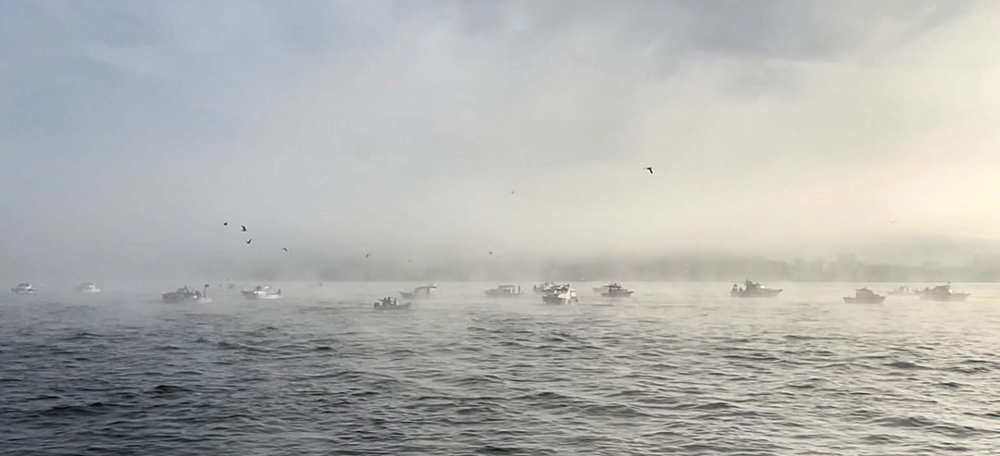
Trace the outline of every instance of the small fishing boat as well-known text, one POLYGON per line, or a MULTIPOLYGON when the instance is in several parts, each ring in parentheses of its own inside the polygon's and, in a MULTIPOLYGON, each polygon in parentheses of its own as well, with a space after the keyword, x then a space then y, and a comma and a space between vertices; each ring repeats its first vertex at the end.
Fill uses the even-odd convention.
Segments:
POLYGON ((882 303, 886 298, 886 296, 876 294, 871 290, 864 286, 863 288, 857 289, 854 297, 843 297, 845 303, 874 303, 872 304, 882 303))
POLYGON ((497 287, 497 288, 485 291, 486 296, 493 297, 520 296, 522 293, 521 287, 518 285, 501 285, 497 287))
POLYGON ((914 294, 909 287, 905 286, 901 286, 893 290, 887 292, 886 294, 890 296, 905 296, 914 294))
POLYGON ((567 304, 573 302, 578 302, 578 296, 576 290, 572 288, 567 284, 567 285, 556 286, 542 296, 543 302, 551 304, 567 304))
POLYGON ((16 294, 32 294, 36 293, 36 289, 29 283, 21 283, 10 290, 16 294))
POLYGON ((378 310, 396 310, 409 309, 412 303, 408 302, 404 304, 399 304, 395 298, 389 297, 385 297, 374 303, 374 308, 378 310))
POLYGON ((186 286, 177 289, 177 291, 161 293, 162 301, 169 303, 178 303, 188 301, 192 301, 202 303, 209 303, 214 301, 211 298, 207 297, 207 291, 210 286, 206 284, 203 288, 203 291, 193 290, 186 286))
POLYGON ((241 293, 245 299, 256 300, 268 299, 269 300, 282 298, 282 293, 280 289, 276 292, 271 292, 271 287, 267 285, 258 285, 250 290, 241 290, 241 293))
POLYGON ((921 300, 948 302, 958 302, 965 301, 972 293, 957 292, 953 291, 950 284, 936 286, 933 289, 929 288, 917 292, 921 300))
POLYGON ((100 293, 101 291, 94 283, 90 282, 85 282, 76 287, 76 291, 81 293, 85 293, 92 294, 100 293))
POLYGON ((617 283, 613 283, 608 285, 606 291, 602 292, 601 295, 603 297, 631 297, 634 291, 623 287, 617 283))
POLYGON ((742 288, 735 284, 733 286, 730 293, 732 297, 748 298, 765 297, 772 297, 776 296, 784 290, 780 289, 774 289, 763 287, 760 283, 756 283, 749 280, 746 280, 742 288))
POLYGON ((548 293, 560 286, 552 282, 545 282, 542 284, 533 286, 534 293, 543 295, 548 293))
POLYGON ((437 288, 435 285, 424 285, 413 288, 412 292, 402 291, 399 292, 401 296, 405 299, 414 299, 427 298, 433 295, 437 288))

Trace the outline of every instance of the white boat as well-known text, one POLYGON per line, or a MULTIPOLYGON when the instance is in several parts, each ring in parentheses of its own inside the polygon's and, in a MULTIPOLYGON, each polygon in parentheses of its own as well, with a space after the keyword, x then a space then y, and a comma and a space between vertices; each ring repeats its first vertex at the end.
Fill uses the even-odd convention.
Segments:
POLYGON ((634 291, 623 287, 617 283, 613 283, 606 286, 607 287, 606 291, 602 292, 601 295, 603 297, 631 297, 634 291))
POLYGON ((563 285, 561 286, 556 286, 542 296, 543 302, 553 304, 567 304, 573 302, 578 302, 578 296, 576 290, 567 285, 563 285))
POLYGON ((780 289, 773 289, 762 286, 761 284, 746 280, 743 289, 734 284, 731 290, 731 296, 744 298, 767 297, 772 297, 776 296, 784 290, 780 289))
POLYGON ((605 285, 598 287, 593 287, 592 290, 596 293, 600 294, 607 293, 610 287, 617 284, 613 283, 612 283, 610 284, 605 285))
POLYGON ((399 292, 401 296, 405 299, 414 299, 427 298, 433 295, 437 288, 435 285, 422 285, 414 288, 412 292, 402 291, 399 292))
POLYGON ((905 286, 900 286, 894 290, 888 291, 886 295, 893 296, 901 296, 910 295, 914 294, 909 287, 905 286))
POLYGON ((83 293, 94 294, 102 292, 94 283, 90 282, 86 282, 76 287, 77 292, 83 293))
POLYGON ((169 303, 178 303, 186 301, 192 301, 202 303, 209 303, 214 301, 211 298, 207 297, 207 291, 210 286, 206 284, 203 288, 203 291, 193 290, 186 286, 177 289, 177 291, 161 293, 162 301, 169 303))
POLYGON ((537 294, 543 295, 548 293, 554 290, 560 286, 552 282, 545 282, 542 284, 533 286, 533 291, 537 294))
POLYGON ((933 289, 927 288, 921 291, 915 292, 919 295, 921 300, 925 300, 949 302, 965 301, 972 293, 956 292, 952 289, 950 284, 935 286, 933 289))
POLYGON ((863 288, 857 289, 854 297, 843 297, 845 303, 872 303, 874 304, 881 303, 885 300, 886 296, 876 294, 871 290, 864 286, 863 288))
POLYGON ((408 302, 404 304, 399 304, 395 298, 389 297, 385 297, 374 303, 374 308, 378 310, 399 310, 406 309, 410 308, 412 303, 408 302))
POLYGON ((276 292, 270 292, 271 287, 266 285, 257 285, 253 290, 240 290, 245 299, 253 300, 268 299, 282 299, 282 292, 280 289, 276 292))
POLYGON ((20 283, 15 287, 10 290, 16 294, 33 294, 37 292, 30 283, 20 283))
POLYGON ((517 296, 521 295, 522 293, 521 287, 518 285, 501 285, 496 288, 484 291, 486 295, 492 297, 517 296))

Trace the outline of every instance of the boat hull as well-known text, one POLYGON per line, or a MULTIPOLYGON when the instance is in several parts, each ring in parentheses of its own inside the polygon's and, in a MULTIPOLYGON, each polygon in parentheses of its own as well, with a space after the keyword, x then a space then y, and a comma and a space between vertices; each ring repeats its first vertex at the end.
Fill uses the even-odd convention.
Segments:
POLYGON ((634 291, 625 291, 627 292, 622 292, 610 293, 606 292, 601 294, 602 297, 611 298, 627 298, 633 295, 634 291))
POLYGON ((409 309, 413 303, 404 303, 406 304, 390 305, 376 305, 373 309, 380 310, 400 310, 409 309))
POLYGON ((855 297, 843 297, 845 303, 863 303, 876 304, 884 302, 886 296, 880 296, 876 297, 861 298, 855 297))
POLYGON ((955 293, 947 295, 939 295, 929 294, 925 293, 920 295, 920 300, 928 301, 949 302, 963 302, 972 294, 968 293, 955 293))
POLYGON ((733 297, 746 298, 754 298, 771 297, 775 297, 783 291, 782 289, 760 289, 751 292, 743 291, 731 291, 730 295, 733 297))

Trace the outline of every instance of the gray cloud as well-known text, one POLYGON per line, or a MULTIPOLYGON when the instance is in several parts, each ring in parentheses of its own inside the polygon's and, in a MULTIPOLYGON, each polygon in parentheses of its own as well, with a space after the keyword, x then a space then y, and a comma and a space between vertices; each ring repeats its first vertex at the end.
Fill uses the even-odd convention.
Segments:
POLYGON ((330 2, 12 3, 0 5, 0 147, 8 165, 0 171, 0 209, 7 215, 0 247, 0 274, 71 274, 85 267, 101 274, 235 274, 258 267, 295 274, 377 249, 387 261, 414 256, 429 262, 474 258, 491 248, 512 256, 558 259, 583 255, 641 256, 692 249, 790 255, 823 255, 874 238, 924 234, 987 237, 999 220, 981 215, 996 207, 990 195, 995 94, 981 87, 984 76, 995 73, 991 4, 971 2, 756 2, 330 2), (223 219, 254 226, 255 248, 246 248, 241 235, 221 229, 223 219), (303 255, 279 256, 285 244, 303 255), (657 167, 654 177, 639 172, 647 164, 657 167))

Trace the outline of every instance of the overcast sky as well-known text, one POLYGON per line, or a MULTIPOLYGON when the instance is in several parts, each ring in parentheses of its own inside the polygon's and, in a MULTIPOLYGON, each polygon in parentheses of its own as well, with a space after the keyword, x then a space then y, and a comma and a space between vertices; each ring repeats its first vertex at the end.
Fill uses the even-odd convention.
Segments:
POLYGON ((383 261, 477 258, 492 250, 498 255, 555 258, 594 255, 638 256, 698 250, 783 256, 822 256, 885 240, 924 236, 1000 240, 1000 28, 997 2, 928 1, 496 2, 0 1, 0 276, 19 280, 30 275, 192 270, 221 276, 255 264, 357 258, 370 251, 383 261), (247 237, 233 227, 242 223, 251 229, 247 237))

